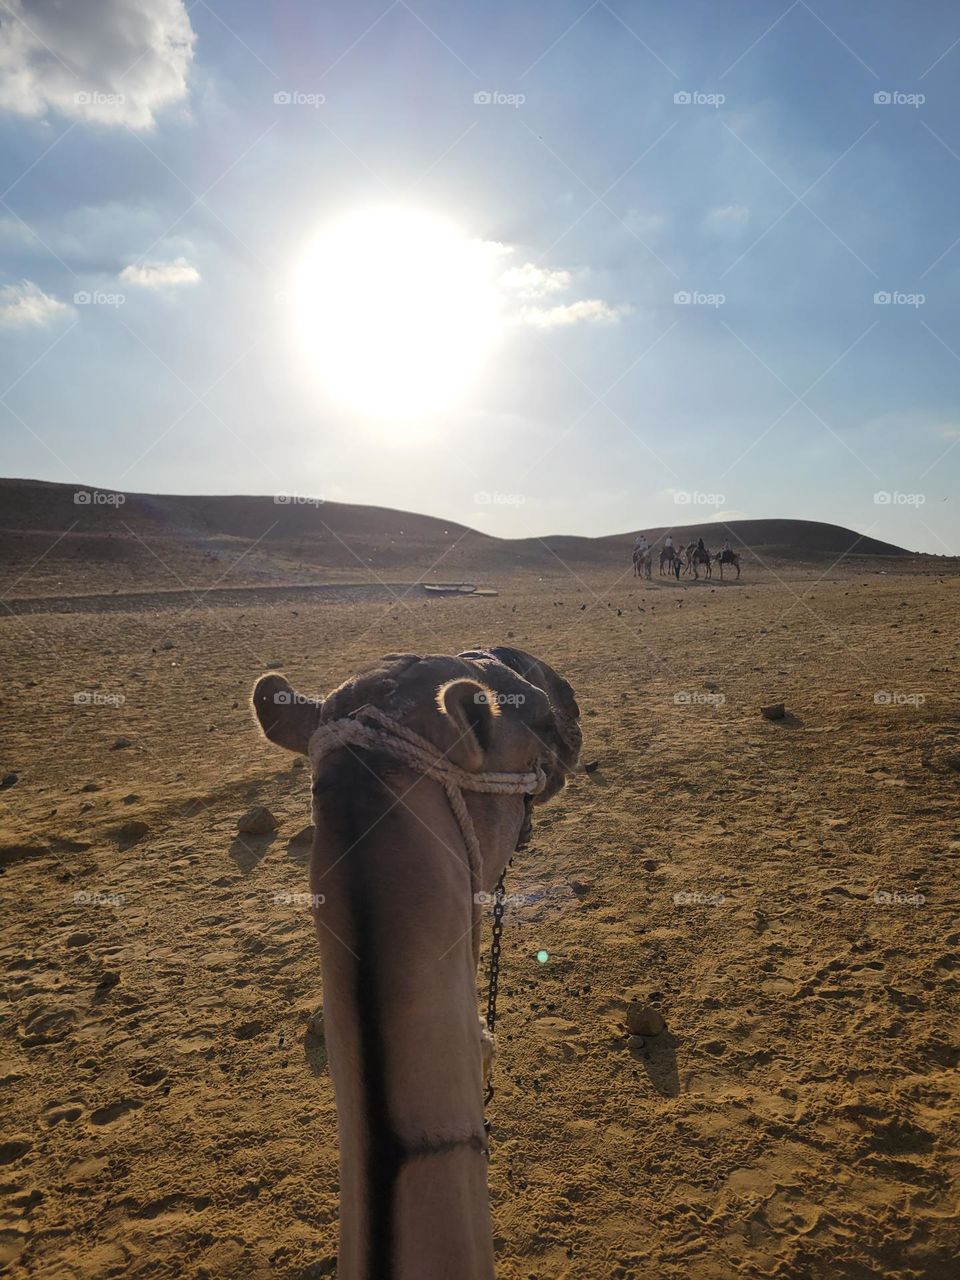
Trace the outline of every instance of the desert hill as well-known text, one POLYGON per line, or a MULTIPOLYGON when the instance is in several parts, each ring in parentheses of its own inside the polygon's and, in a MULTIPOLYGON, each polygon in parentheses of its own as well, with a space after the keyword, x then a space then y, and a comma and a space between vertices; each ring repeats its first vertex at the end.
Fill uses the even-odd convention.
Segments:
MULTIPOLYGON (((547 574, 570 568, 616 568, 628 563, 635 531, 595 538, 564 535, 517 539, 496 538, 454 521, 381 507, 258 496, 186 496, 140 494, 30 480, 0 479, 0 556, 3 593, 10 596, 62 595, 211 586, 229 576, 230 585, 370 580, 372 574, 394 581, 502 575, 532 568, 547 574)), ((842 557, 909 557, 913 553, 839 526, 803 520, 775 519, 673 525, 674 539, 686 542, 701 536, 714 548, 726 537, 747 555, 769 564, 819 563, 842 557)), ((667 530, 663 527, 643 530, 656 545, 667 530)))

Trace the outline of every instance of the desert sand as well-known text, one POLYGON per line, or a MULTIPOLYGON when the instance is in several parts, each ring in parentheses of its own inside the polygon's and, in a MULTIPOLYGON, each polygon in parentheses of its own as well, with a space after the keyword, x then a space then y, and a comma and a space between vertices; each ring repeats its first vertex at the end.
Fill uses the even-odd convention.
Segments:
POLYGON ((956 1275, 958 1142, 960 583, 954 566, 864 560, 786 565, 749 561, 739 582, 636 581, 625 564, 488 571, 496 597, 427 597, 421 588, 381 585, 303 597, 240 589, 229 599, 204 597, 188 570, 144 582, 95 570, 55 591, 65 571, 55 554, 8 595, 0 626, 4 680, 2 773, 18 775, 0 791, 4 978, 1 1250, 5 1274, 56 1280, 235 1278, 298 1280, 335 1274, 337 1183, 334 1104, 320 1025, 320 964, 307 904, 309 773, 259 739, 247 702, 256 676, 273 665, 304 691, 323 692, 386 651, 438 653, 505 641, 545 658, 574 684, 584 715, 586 771, 537 819, 533 842, 509 871, 490 1173, 499 1275, 504 1280, 652 1277, 941 1278, 956 1275), (624 1014, 632 998, 658 1008, 667 1030, 629 1048, 624 1014), (254 803, 269 806, 281 824, 272 836, 237 835, 237 818, 254 803), (785 719, 764 720, 759 707, 782 700, 785 719), (111 609, 76 597, 121 592, 111 609), (20 609, 18 597, 54 597, 20 609))

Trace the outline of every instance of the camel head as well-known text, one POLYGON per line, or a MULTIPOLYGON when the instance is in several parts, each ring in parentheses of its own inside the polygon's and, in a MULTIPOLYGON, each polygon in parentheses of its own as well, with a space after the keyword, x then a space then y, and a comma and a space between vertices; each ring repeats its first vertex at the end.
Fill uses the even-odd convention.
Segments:
MULTIPOLYGON (((452 762, 468 772, 524 773, 540 767, 546 776, 546 786, 533 800, 539 804, 560 792, 576 763, 581 741, 579 710, 571 687, 552 668, 518 649, 471 650, 458 656, 391 654, 341 685, 322 700, 301 695, 279 673, 261 676, 253 692, 253 708, 265 736, 278 746, 310 756, 311 738, 322 723, 347 717, 367 706, 373 706, 423 737, 452 762)), ((495 848, 525 818, 524 796, 470 796, 469 800, 484 848, 495 848), (503 831, 489 830, 493 820, 503 831)), ((315 778, 324 772, 324 761, 313 761, 315 778)), ((385 778, 393 764, 387 761, 380 771, 385 778)))

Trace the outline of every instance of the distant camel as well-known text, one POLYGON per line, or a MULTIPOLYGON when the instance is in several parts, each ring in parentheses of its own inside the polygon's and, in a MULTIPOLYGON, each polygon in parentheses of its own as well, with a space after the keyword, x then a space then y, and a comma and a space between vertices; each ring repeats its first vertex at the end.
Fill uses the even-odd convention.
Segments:
POLYGON ((698 566, 703 567, 705 572, 704 576, 708 579, 712 577, 712 562, 710 553, 705 550, 701 551, 696 544, 690 544, 686 549, 686 561, 687 569, 692 568, 695 579, 699 577, 698 566))
POLYGON ((673 570, 673 565, 676 552, 673 548, 662 548, 659 555, 659 570, 660 576, 664 576, 665 570, 664 566, 667 566, 666 573, 669 575, 673 570))
POLYGON ((736 569, 736 575, 738 580, 740 577, 740 559, 738 554, 731 550, 727 549, 716 554, 716 560, 719 567, 721 581, 723 578, 723 568, 724 564, 733 565, 736 569))
POLYGON ((254 689, 253 706, 265 736, 278 746, 308 756, 312 777, 314 838, 310 882, 322 967, 324 1029, 336 1099, 340 1154, 339 1280, 493 1280, 495 1270, 488 1190, 488 1146, 483 1120, 483 1032, 478 1021, 476 980, 482 903, 493 890, 516 848, 529 837, 532 808, 558 793, 576 764, 581 742, 578 707, 570 686, 549 667, 517 649, 497 648, 452 656, 389 655, 321 700, 299 695, 279 673, 263 675, 254 689))
POLYGON ((636 547, 633 552, 633 564, 634 576, 650 579, 652 575, 652 556, 650 550, 642 551, 636 547))

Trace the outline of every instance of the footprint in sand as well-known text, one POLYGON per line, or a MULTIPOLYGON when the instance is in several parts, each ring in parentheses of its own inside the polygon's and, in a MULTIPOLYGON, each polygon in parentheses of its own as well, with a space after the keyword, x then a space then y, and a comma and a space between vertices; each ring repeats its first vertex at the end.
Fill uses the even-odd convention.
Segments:
POLYGON ((111 1125, 125 1118, 132 1112, 142 1107, 143 1103, 137 1099, 125 1098, 118 1101, 92 1111, 89 1122, 98 1127, 111 1125))

